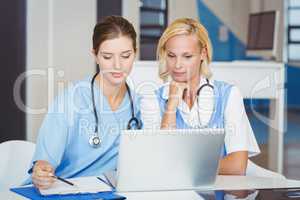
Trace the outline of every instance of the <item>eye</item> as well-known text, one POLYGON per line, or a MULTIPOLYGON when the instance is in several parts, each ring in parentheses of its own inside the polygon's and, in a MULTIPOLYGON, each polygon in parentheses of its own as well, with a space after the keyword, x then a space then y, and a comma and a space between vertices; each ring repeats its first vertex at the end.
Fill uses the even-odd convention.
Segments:
POLYGON ((185 55, 184 57, 188 59, 192 58, 194 56, 190 55, 185 55))
POLYGON ((130 52, 129 54, 125 54, 121 55, 122 58, 127 59, 131 56, 130 52))
POLYGON ((112 56, 104 55, 103 54, 103 58, 106 60, 108 60, 112 58, 112 56))
POLYGON ((172 54, 167 54, 167 57, 174 58, 176 56, 172 54))

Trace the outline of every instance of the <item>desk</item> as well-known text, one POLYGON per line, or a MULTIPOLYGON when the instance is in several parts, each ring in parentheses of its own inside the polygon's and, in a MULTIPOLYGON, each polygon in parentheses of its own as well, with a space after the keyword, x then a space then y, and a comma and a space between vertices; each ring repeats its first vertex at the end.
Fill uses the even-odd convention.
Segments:
MULTIPOLYGON (((143 200, 152 199, 159 200, 172 199, 169 197, 176 197, 175 199, 187 199, 191 200, 196 199, 197 195, 192 191, 203 191, 226 190, 239 190, 260 189, 287 188, 291 188, 300 187, 300 181, 285 179, 287 180, 281 179, 276 179, 259 177, 243 176, 218 176, 216 181, 213 186, 195 188, 195 190, 186 191, 158 192, 137 192, 119 193, 122 195, 126 196, 128 200, 143 200)), ((0 195, 1 199, 10 200, 22 200, 26 198, 24 198, 12 192, 7 189, 2 190, 2 192, 0 188, 0 195)))
MULTIPOLYGON (((137 200, 141 199, 145 200, 149 200, 153 199, 158 200, 172 199, 179 200, 183 199, 196 200, 202 199, 195 191, 202 193, 203 191, 208 192, 212 192, 218 190, 225 190, 229 191, 242 190, 265 189, 284 188, 294 188, 300 186, 300 181, 291 180, 287 180, 267 178, 258 177, 242 176, 218 176, 215 185, 210 187, 201 187, 197 188, 193 191, 179 191, 157 192, 149 192, 121 193, 121 195, 126 196, 128 200, 137 200)), ((214 199, 213 197, 209 199, 214 199)))
POLYGON ((161 192, 153 192, 135 193, 127 194, 127 200, 164 200, 168 199, 177 200, 232 200, 236 199, 243 200, 290 200, 288 199, 295 200, 299 200, 299 190, 292 192, 293 191, 288 192, 288 190, 239 190, 237 191, 228 190, 224 191, 183 191, 161 192), (288 198, 288 193, 291 195, 297 195, 297 198, 293 197, 288 198))
MULTIPOLYGON (((285 69, 283 63, 256 61, 236 61, 234 62, 212 62, 211 65, 214 79, 221 80, 234 84, 239 87, 244 97, 244 98, 259 99, 270 99, 270 115, 268 118, 261 115, 253 109, 253 111, 257 118, 269 126, 268 155, 269 157, 268 168, 274 171, 281 173, 283 172, 284 130, 285 126, 284 122, 286 117, 285 109, 285 91, 284 87, 285 79, 285 69)), ((130 76, 134 84, 136 91, 145 94, 152 89, 157 89, 162 82, 158 77, 158 63, 154 61, 137 61, 130 76)))

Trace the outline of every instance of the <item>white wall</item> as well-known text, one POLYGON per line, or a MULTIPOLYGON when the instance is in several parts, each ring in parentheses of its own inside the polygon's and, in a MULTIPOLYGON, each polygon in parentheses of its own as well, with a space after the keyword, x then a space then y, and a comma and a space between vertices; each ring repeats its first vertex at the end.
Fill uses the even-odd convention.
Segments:
POLYGON ((92 34, 93 28, 96 22, 96 0, 81 1, 65 0, 27 0, 27 64, 27 73, 36 74, 27 77, 26 102, 29 108, 33 108, 35 110, 27 110, 27 139, 31 141, 35 141, 39 127, 49 104, 57 93, 58 87, 62 87, 66 86, 68 81, 81 79, 86 75, 91 74, 94 70, 94 62, 90 52, 92 47, 92 34))
POLYGON ((197 0, 184 0, 186 1, 180 0, 169 0, 168 3, 168 22, 170 23, 176 19, 179 18, 184 17, 196 19, 198 20, 199 18, 198 13, 197 0))
POLYGON ((203 1, 208 8, 234 33, 239 39, 245 43, 246 41, 247 35, 248 19, 248 15, 250 11, 250 2, 252 1, 244 0, 239 0, 241 1, 233 0, 203 0, 203 1))
MULTIPOLYGON (((136 31, 137 35, 138 36, 140 35, 140 5, 139 0, 122 0, 122 16, 129 20, 133 25, 136 31)), ((137 37, 137 45, 138 52, 137 60, 139 57, 139 41, 140 41, 139 37, 137 37)))

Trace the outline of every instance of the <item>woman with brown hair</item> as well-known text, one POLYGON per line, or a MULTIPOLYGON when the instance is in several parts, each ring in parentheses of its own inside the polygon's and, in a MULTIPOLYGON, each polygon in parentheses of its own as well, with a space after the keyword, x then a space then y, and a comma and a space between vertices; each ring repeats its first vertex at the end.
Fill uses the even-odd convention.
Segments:
POLYGON ((120 132, 124 129, 141 128, 139 101, 139 97, 135 95, 126 82, 126 78, 130 74, 136 54, 136 33, 131 23, 119 16, 109 16, 95 26, 93 36, 93 47, 92 52, 98 67, 97 73, 93 76, 72 84, 60 95, 55 99, 46 116, 39 131, 36 149, 29 172, 32 179, 28 179, 27 183, 33 182, 35 186, 41 189, 49 188, 55 180, 54 176, 60 176, 64 178, 69 178, 83 176, 97 176, 116 168, 120 132))

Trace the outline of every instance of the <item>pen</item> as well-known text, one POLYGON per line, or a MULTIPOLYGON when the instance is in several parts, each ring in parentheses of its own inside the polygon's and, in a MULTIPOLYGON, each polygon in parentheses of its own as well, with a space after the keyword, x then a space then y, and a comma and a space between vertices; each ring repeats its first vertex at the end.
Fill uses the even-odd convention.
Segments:
POLYGON ((110 186, 110 187, 114 189, 115 188, 111 182, 107 177, 105 174, 103 174, 106 180, 110 186))
POLYGON ((69 185, 74 186, 74 184, 72 182, 68 181, 67 180, 62 178, 58 176, 52 176, 52 177, 57 179, 69 185))
POLYGON ((110 186, 109 183, 106 182, 106 181, 99 177, 96 177, 97 179, 109 186, 110 186))
MULTIPOLYGON (((97 179, 109 186, 113 189, 114 188, 112 184, 111 183, 106 181, 99 177, 96 177, 97 179)), ((107 180, 107 179, 105 176, 106 180, 107 180)))

